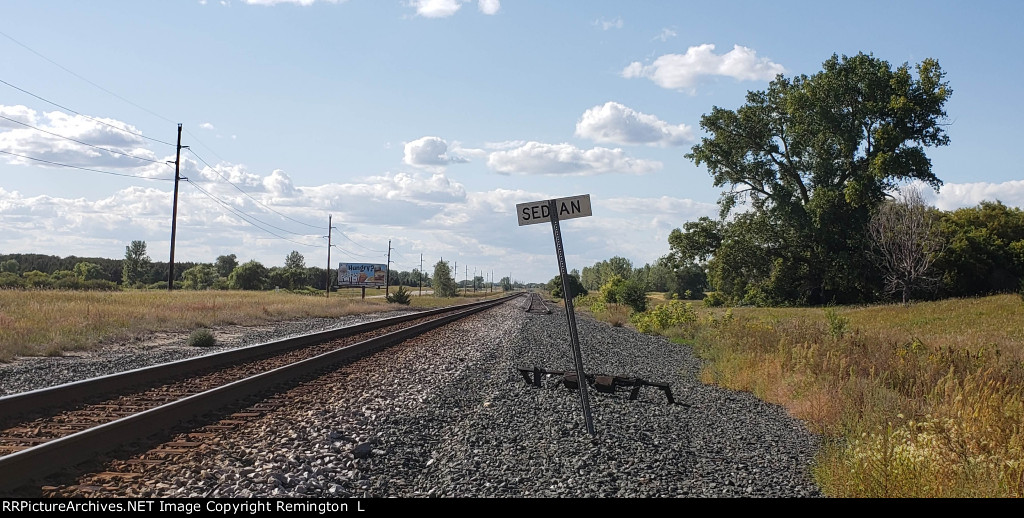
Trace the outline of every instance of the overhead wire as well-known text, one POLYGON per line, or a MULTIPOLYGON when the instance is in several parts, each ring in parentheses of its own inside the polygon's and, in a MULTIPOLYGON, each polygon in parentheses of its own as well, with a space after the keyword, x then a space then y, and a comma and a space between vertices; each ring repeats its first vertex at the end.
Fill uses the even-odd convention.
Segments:
POLYGON ((70 168, 93 172, 110 175, 158 181, 169 181, 174 179, 172 178, 156 178, 106 171, 65 164, 19 154, 7 151, 0 150, 0 153, 2 153, 18 157, 60 167, 70 168))
MULTIPOLYGON (((0 83, 64 110, 92 121, 125 133, 177 148, 177 144, 146 136, 139 132, 130 131, 85 114, 24 89, 0 78, 0 83)), ((38 52, 1 31, 1 35, 66 72, 123 101, 150 114, 168 122, 175 123, 169 119, 91 81, 38 52)), ((306 246, 314 246, 297 242, 271 232, 245 219, 246 216, 278 230, 297 235, 304 235, 272 225, 250 215, 241 216, 245 214, 233 208, 192 181, 184 179, 202 193, 228 209, 236 212, 246 221, 276 237, 306 246)), ((258 200, 230 181, 191 148, 185 148, 223 179, 262 207, 284 218, 299 224, 318 229, 323 227, 297 220, 278 211, 258 200)), ((37 128, 6 117, 2 118, 67 140, 106 151, 156 163, 160 162, 96 146, 37 128)), ((2 151, 7 154, 54 165, 113 175, 149 179, 154 179, 132 175, 115 173, 68 165, 2 151)), ((386 253, 366 246, 354 240, 343 232, 338 231, 345 239, 362 248, 375 253, 386 253)), ((223 161, 224 159, 192 133, 185 129, 186 134, 223 161)), ((344 253, 351 256, 372 257, 340 249, 344 253)))
POLYGON ((230 185, 248 197, 256 203, 270 211, 284 218, 292 221, 312 228, 321 229, 324 227, 323 226, 311 224, 294 219, 276 210, 260 201, 236 185, 196 153, 190 148, 187 149, 190 152, 205 165, 230 185))
POLYGON ((0 35, 9 39, 15 43, 65 71, 99 89, 135 107, 143 110, 152 115, 169 122, 175 123, 169 119, 123 97, 93 82, 45 56, 10 36, 0 31, 0 35))
POLYGON ((133 155, 119 151, 106 148, 91 144, 72 138, 55 133, 2 115, 0 115, 0 118, 35 130, 73 142, 93 148, 115 154, 126 156, 134 159, 161 164, 166 164, 166 162, 162 161, 133 155))
POLYGON ((183 179, 188 183, 198 190, 198 191, 211 199, 229 211, 240 217, 244 221, 257 228, 277 238, 299 245, 312 248, 321 248, 325 245, 313 245, 296 241, 281 235, 277 234, 249 220, 252 219, 274 228, 278 228, 264 222, 233 207, 198 185, 194 182, 188 179, 183 179))
POLYGON ((147 136, 139 132, 134 132, 117 126, 87 115, 68 107, 49 100, 12 84, 0 78, 0 82, 10 87, 27 94, 40 100, 79 116, 122 132, 152 141, 173 147, 176 147, 176 144, 147 136))

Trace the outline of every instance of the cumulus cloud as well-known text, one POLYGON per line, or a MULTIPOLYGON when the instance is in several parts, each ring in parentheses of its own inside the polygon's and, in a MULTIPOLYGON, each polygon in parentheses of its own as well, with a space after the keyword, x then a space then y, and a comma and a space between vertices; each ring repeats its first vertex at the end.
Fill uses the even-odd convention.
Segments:
POLYGON ((466 158, 449 152, 447 142, 439 137, 427 136, 405 144, 403 162, 409 165, 426 168, 444 166, 451 163, 460 163, 469 162, 466 158))
POLYGON ((975 206, 984 201, 1000 201, 1006 205, 1024 208, 1024 180, 1014 180, 998 183, 984 182, 962 183, 944 183, 937 194, 931 187, 919 182, 915 182, 909 186, 919 190, 925 199, 940 210, 949 211, 961 208, 975 206))
POLYGON ((606 102, 605 104, 588 109, 577 123, 575 133, 577 137, 585 138, 600 142, 625 145, 680 146, 694 141, 693 128, 684 124, 672 125, 659 119, 655 116, 638 112, 617 102, 606 102))
POLYGON ((289 175, 280 169, 273 171, 271 175, 263 179, 262 183, 267 192, 277 197, 291 197, 297 192, 289 175))
POLYGON ((622 70, 621 75, 625 78, 646 77, 659 86, 670 89, 693 89, 702 76, 724 76, 743 81, 768 80, 785 71, 782 66, 765 58, 758 58, 755 50, 735 44, 732 50, 724 54, 714 54, 714 44, 703 44, 690 47, 685 54, 668 54, 660 56, 651 65, 644 65, 639 62, 633 62, 622 70))
POLYGON ((411 0, 410 5, 416 9, 417 15, 429 18, 442 18, 454 15, 461 7, 461 0, 411 0))
MULTIPOLYGON (((454 15, 465 3, 469 3, 472 0, 411 0, 408 5, 416 9, 416 15, 428 18, 445 18, 454 15)), ((494 15, 498 13, 500 9, 500 0, 479 0, 477 4, 480 12, 486 15, 494 15)))
POLYGON ((4 117, 0 119, 0 130, 7 128, 23 128, 25 124, 32 125, 36 125, 36 112, 22 105, 8 106, 0 105, 0 116, 4 117))
POLYGON ((661 162, 628 157, 620 148, 612 149, 597 147, 588 150, 580 149, 567 143, 557 144, 549 144, 532 141, 515 148, 491 153, 488 160, 488 167, 501 174, 581 175, 591 175, 615 173, 624 174, 643 174, 655 171, 663 167, 661 162))
POLYGON ((199 125, 200 128, 208 130, 213 130, 216 128, 212 124, 208 122, 204 122, 199 125))
POLYGON ((79 115, 71 115, 58 111, 39 113, 23 106, 0 106, 0 113, 7 119, 0 119, 0 150, 15 154, 0 154, 5 161, 14 164, 39 164, 39 159, 78 167, 93 167, 127 169, 138 169, 152 163, 146 160, 158 160, 157 156, 145 147, 137 129, 115 119, 89 118, 79 115), (38 159, 34 161, 25 157, 38 159))
POLYGON ((500 9, 500 0, 479 0, 478 5, 479 10, 483 13, 487 15, 495 15, 500 9))

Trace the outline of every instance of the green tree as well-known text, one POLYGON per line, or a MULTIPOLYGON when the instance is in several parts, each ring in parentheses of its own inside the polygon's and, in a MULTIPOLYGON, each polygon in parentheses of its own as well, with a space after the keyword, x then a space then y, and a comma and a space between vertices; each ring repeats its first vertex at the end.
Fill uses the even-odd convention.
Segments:
POLYGON ((305 267, 304 256, 297 251, 293 251, 289 253, 285 260, 284 269, 304 269, 305 267))
MULTIPOLYGON (((719 201, 723 218, 741 203, 751 209, 740 233, 750 243, 727 242, 738 234, 726 235, 715 253, 716 260, 724 247, 756 255, 743 259, 761 278, 753 279, 733 265, 719 260, 717 282, 730 278, 755 282, 752 287, 772 297, 814 303, 857 300, 873 296, 871 285, 863 280, 877 278, 877 270, 868 256, 867 224, 876 208, 900 182, 917 179, 937 189, 941 185, 923 149, 949 144, 943 127, 945 103, 952 93, 936 60, 924 59, 913 72, 908 64, 894 68, 886 61, 862 53, 852 57, 831 56, 817 75, 786 78, 779 74, 766 91, 748 92, 745 105, 734 111, 715 107, 700 120, 701 127, 709 134, 686 156, 699 165, 706 164, 716 187, 727 187, 719 201)), ((746 293, 725 287, 731 297, 748 297, 746 293)))
POLYGON ((122 270, 122 283, 126 286, 134 286, 144 281, 144 277, 148 272, 151 262, 151 260, 146 253, 146 245, 145 241, 137 240, 133 240, 130 245, 126 247, 125 257, 123 261, 122 270))
POLYGON ((196 265, 182 272, 183 281, 182 286, 184 289, 203 290, 211 288, 218 277, 218 273, 216 269, 213 265, 196 265))
POLYGON ((499 283, 502 287, 502 290, 507 292, 512 290, 512 285, 511 278, 507 276, 501 278, 499 283))
POLYGON ((451 275, 451 269, 446 261, 438 261, 434 267, 433 279, 432 286, 434 295, 438 297, 455 297, 457 294, 457 286, 451 275))
POLYGON ((79 280, 84 281, 99 279, 103 278, 104 273, 99 264, 83 261, 76 264, 73 271, 75 275, 79 280))
POLYGON ((238 265, 237 257, 234 253, 229 255, 221 255, 216 258, 215 266, 218 275, 222 277, 227 278, 238 265))
POLYGON ((0 262, 0 273, 11 273, 16 274, 20 273, 20 266, 17 260, 13 259, 9 259, 2 262, 0 262))
POLYGON ((231 289, 254 290, 262 290, 266 286, 268 270, 260 263, 254 260, 250 260, 234 269, 229 276, 228 282, 231 289))
POLYGON ((959 209, 942 215, 941 228, 947 246, 936 260, 935 267, 942 284, 942 295, 958 297, 1017 291, 1024 276, 1024 209, 1008 207, 1000 202, 982 202, 978 206, 959 209))
MULTIPOLYGON (((567 276, 569 285, 569 292, 573 298, 581 295, 585 296, 590 292, 583 286, 578 277, 571 274, 567 276)), ((553 297, 559 298, 563 298, 562 280, 560 274, 551 279, 547 285, 549 291, 553 297)))

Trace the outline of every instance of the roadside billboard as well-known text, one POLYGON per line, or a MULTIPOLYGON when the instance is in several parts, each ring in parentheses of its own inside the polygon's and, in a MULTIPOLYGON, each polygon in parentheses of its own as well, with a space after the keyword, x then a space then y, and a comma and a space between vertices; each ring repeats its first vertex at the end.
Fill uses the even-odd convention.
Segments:
POLYGON ((340 263, 338 273, 338 287, 384 287, 386 282, 387 267, 383 264, 357 263, 340 263))

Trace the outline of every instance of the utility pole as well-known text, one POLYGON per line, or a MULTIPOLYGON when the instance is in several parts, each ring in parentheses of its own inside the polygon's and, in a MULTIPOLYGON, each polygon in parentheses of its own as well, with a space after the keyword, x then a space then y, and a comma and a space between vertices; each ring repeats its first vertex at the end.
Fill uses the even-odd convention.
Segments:
MULTIPOLYGON (((179 173, 180 169, 180 152, 182 148, 181 141, 182 124, 179 122, 177 132, 177 140, 175 166, 175 178, 173 200, 171 237, 170 242, 170 251, 168 281, 168 291, 173 291, 174 267, 174 256, 176 233, 176 219, 178 200, 179 182, 181 178, 179 173)), ((188 148, 188 146, 183 147, 188 148)))
POLYGON ((391 259, 390 261, 392 247, 391 246, 391 240, 389 240, 388 247, 387 265, 386 276, 386 296, 389 296, 390 276, 390 269, 391 259))
POLYGON ((423 264, 423 255, 421 252, 420 264, 419 277, 418 282, 419 280, 419 295, 422 296, 422 286, 423 270, 422 272, 423 264))
POLYGON ((329 298, 329 296, 331 285, 330 281, 331 277, 331 262, 330 258, 331 250, 331 241, 332 229, 334 228, 331 223, 332 219, 332 215, 329 215, 329 224, 328 228, 329 232, 327 237, 328 239, 327 261, 326 284, 325 283, 326 298, 329 298))

